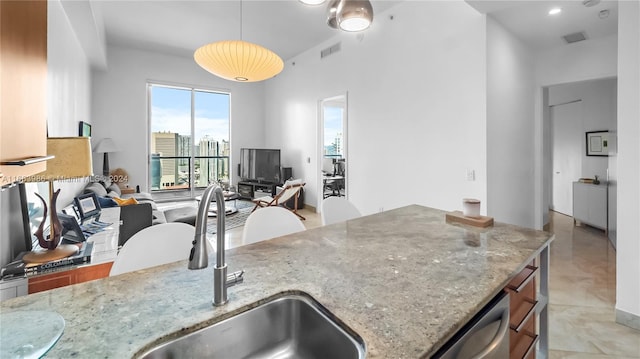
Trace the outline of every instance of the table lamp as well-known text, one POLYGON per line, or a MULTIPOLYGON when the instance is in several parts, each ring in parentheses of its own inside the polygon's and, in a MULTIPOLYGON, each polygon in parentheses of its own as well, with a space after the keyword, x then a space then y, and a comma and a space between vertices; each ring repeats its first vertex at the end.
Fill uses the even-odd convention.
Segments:
MULTIPOLYGON (((77 252, 78 247, 74 245, 59 245, 62 232, 62 226, 57 216, 56 201, 60 189, 54 192, 53 182, 92 176, 92 163, 90 137, 59 137, 47 139, 47 154, 56 156, 47 162, 47 170, 26 178, 24 182, 48 182, 50 199, 49 204, 50 233, 48 237, 43 234, 44 218, 35 234, 42 249, 31 251, 24 256, 23 260, 28 263, 41 263, 64 258, 77 252)), ((45 203, 45 217, 47 211, 45 203)), ((39 196, 45 202, 43 198, 39 196)))
POLYGON ((104 153, 103 160, 103 175, 108 178, 109 175, 109 165, 108 152, 116 152, 119 150, 114 141, 110 138, 104 138, 98 142, 94 149, 94 152, 99 153, 104 153))

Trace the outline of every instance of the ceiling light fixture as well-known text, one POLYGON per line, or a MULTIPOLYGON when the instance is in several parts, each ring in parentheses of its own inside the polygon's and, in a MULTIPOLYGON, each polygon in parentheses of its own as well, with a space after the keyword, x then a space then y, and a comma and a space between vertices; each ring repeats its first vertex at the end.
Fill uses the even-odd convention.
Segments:
POLYGON ((548 14, 551 15, 556 15, 561 13, 562 11, 562 9, 560 8, 554 8, 550 10, 549 10, 548 14))
POLYGON ((205 45, 197 49, 194 54, 194 59, 197 64, 214 75, 228 80, 242 82, 256 82, 265 80, 274 77, 283 70, 284 66, 283 60, 274 52, 259 45, 247 42, 242 40, 242 0, 240 3, 240 36, 241 40, 229 40, 216 42, 205 45))
POLYGON ((337 16, 337 8, 340 2, 340 0, 331 0, 328 6, 327 25, 332 28, 337 29, 338 29, 337 16))
POLYGON ((298 0, 304 4, 309 5, 313 5, 313 6, 322 4, 326 0, 298 0))
POLYGON ((370 25, 373 19, 373 10, 371 2, 368 0, 341 0, 338 5, 336 15, 338 27, 344 31, 355 32, 367 29, 370 25))

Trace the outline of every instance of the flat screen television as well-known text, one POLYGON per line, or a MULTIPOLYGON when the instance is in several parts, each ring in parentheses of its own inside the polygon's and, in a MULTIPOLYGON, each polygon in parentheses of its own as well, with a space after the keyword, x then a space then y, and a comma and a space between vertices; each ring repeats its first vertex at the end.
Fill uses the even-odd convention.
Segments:
POLYGON ((280 183, 280 149, 263 149, 241 148, 240 165, 240 176, 243 181, 252 181, 270 183, 280 183))

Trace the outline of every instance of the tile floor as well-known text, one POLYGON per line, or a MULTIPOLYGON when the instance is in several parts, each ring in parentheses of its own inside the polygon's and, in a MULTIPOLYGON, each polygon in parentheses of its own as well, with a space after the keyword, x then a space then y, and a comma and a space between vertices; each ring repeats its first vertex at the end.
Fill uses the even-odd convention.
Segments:
POLYGON ((550 359, 571 358, 599 359, 610 358, 622 359, 631 358, 640 358, 640 331, 615 323, 616 259, 616 253, 603 231, 586 226, 573 226, 573 218, 554 212, 550 212, 551 224, 550 230, 557 237, 551 245, 550 258, 550 304, 549 308, 550 332, 550 359))
MULTIPOLYGON (((550 212, 551 223, 550 230, 556 237, 551 245, 550 258, 550 330, 550 359, 615 359, 640 358, 640 331, 635 330, 615 323, 615 280, 616 262, 615 251, 602 231, 588 226, 573 226, 573 218, 554 212, 550 212)), ((307 219, 303 222, 308 230, 322 225, 320 215, 310 207, 298 211, 307 219)), ((225 240, 228 248, 242 246, 242 226, 226 231, 225 240)), ((196 205, 194 202, 179 205, 196 205)))

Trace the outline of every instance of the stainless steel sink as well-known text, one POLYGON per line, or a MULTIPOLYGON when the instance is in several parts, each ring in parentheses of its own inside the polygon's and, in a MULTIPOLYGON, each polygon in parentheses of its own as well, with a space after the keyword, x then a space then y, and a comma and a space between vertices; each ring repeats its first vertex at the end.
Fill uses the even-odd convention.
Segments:
POLYGON ((160 345, 144 353, 141 357, 146 359, 165 358, 222 358, 226 359, 245 358, 257 359, 262 358, 278 359, 295 358, 305 359, 310 358, 330 358, 335 359, 348 358, 361 359, 365 357, 365 347, 361 337, 334 321, 331 314, 312 298, 301 295, 287 295, 273 300, 212 325, 160 345))

